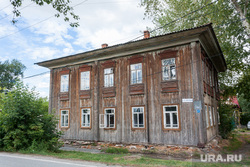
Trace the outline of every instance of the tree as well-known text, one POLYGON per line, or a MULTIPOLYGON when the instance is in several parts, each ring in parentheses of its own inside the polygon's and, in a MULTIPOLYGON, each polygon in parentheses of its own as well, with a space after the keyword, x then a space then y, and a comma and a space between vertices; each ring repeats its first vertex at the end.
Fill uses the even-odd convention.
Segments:
POLYGON ((162 27, 155 30, 154 35, 195 27, 212 22, 212 24, 225 57, 228 69, 225 73, 220 73, 219 79, 221 87, 228 88, 226 92, 231 91, 230 93, 235 95, 239 91, 248 91, 237 85, 242 84, 240 85, 250 84, 246 82, 249 77, 249 73, 245 74, 250 68, 249 45, 250 31, 249 27, 250 19, 250 5, 249 0, 199 0, 201 1, 193 0, 177 0, 173 1, 167 0, 143 0, 141 6, 145 8, 145 16, 151 17, 156 27, 162 27))
POLYGON ((4 88, 8 90, 12 88, 19 79, 19 77, 22 77, 23 75, 23 73, 26 68, 21 62, 15 59, 13 59, 10 63, 8 60, 2 63, 0 61, 0 92, 3 92, 4 88))
MULTIPOLYGON (((62 15, 64 16, 64 21, 68 22, 70 20, 69 17, 70 16, 75 20, 79 20, 79 16, 74 13, 73 11, 73 7, 70 6, 70 0, 29 0, 40 6, 46 5, 44 4, 51 5, 57 12, 58 13, 54 15, 57 17, 61 17, 59 16, 62 15)), ((21 11, 20 13, 19 9, 22 5, 23 4, 23 0, 10 0, 11 4, 13 7, 13 11, 14 17, 12 21, 14 23, 17 21, 16 18, 21 16, 21 11)), ((71 25, 69 26, 75 27, 79 26, 78 22, 73 22, 69 24, 71 25)))
POLYGON ((60 142, 58 140, 62 134, 56 130, 56 128, 58 121, 53 114, 48 114, 48 103, 47 99, 41 98, 33 90, 29 91, 28 87, 23 85, 22 83, 17 83, 13 90, 12 90, 6 94, 2 94, 2 111, 0 114, 0 148, 11 151, 12 150, 19 150, 21 149, 25 150, 30 148, 39 150, 41 149, 45 151, 48 150, 53 151, 57 151, 60 146, 60 142))

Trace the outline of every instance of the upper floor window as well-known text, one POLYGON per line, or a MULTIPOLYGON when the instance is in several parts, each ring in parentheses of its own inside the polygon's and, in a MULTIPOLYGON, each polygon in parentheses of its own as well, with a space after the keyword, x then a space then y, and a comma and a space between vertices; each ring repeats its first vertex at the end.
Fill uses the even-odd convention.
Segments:
POLYGON ((81 110, 82 114, 81 112, 81 127, 90 127, 90 108, 85 108, 81 110))
POLYGON ((80 89, 83 90, 89 90, 90 88, 90 71, 83 71, 85 72, 81 72, 81 82, 80 89))
POLYGON ((60 92, 68 92, 69 88, 69 74, 65 74, 61 75, 61 81, 60 88, 60 92))
POLYGON ((144 107, 132 107, 132 127, 135 128, 144 128, 145 124, 144 126, 144 107))
POLYGON ((104 110, 104 114, 100 114, 100 128, 115 128, 115 108, 107 108, 104 110))
POLYGON ((69 123, 69 110, 61 110, 61 127, 68 127, 69 123))
POLYGON ((166 105, 164 106, 163 106, 164 122, 164 128, 169 129, 175 129, 179 128, 179 123, 178 110, 178 106, 176 105, 166 105))
POLYGON ((171 80, 176 79, 176 71, 175 58, 170 58, 168 59, 163 59, 162 62, 162 76, 163 80, 171 80))
POLYGON ((132 64, 130 65, 131 75, 130 73, 131 77, 131 84, 135 84, 142 83, 142 63, 137 63, 139 64, 132 64))
POLYGON ((107 68, 105 69, 104 70, 104 87, 113 87, 114 85, 114 73, 113 68, 107 68))

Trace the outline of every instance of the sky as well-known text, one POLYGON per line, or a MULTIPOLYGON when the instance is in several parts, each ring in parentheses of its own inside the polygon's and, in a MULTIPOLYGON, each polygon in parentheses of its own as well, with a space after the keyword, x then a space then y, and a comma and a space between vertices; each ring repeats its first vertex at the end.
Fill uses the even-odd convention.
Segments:
POLYGON ((80 26, 76 28, 70 27, 69 23, 64 21, 62 17, 57 18, 53 16, 57 13, 52 7, 47 5, 43 6, 39 6, 28 0, 24 0, 21 9, 20 7, 21 17, 17 18, 18 22, 14 26, 11 22, 13 17, 12 10, 13 8, 10 4, 10 0, 0 0, 0 61, 2 62, 8 60, 16 59, 22 62, 26 67, 22 81, 31 88, 35 87, 35 90, 39 93, 41 97, 49 97, 49 69, 34 64, 34 63, 84 52, 96 49, 101 48, 101 44, 106 43, 110 46, 127 42, 143 34, 143 31, 149 27, 153 27, 152 21, 144 17, 144 9, 139 6, 140 0, 72 0, 71 6, 74 6, 74 13, 80 16, 79 22, 80 26), (45 73, 41 75, 37 75, 37 74, 45 73))

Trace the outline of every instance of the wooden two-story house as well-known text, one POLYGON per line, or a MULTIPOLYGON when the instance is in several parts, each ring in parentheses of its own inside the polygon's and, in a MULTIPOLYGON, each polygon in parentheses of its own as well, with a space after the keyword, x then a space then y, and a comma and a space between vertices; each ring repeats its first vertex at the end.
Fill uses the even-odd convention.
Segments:
POLYGON ((144 31, 144 39, 113 46, 109 46, 105 43, 102 48, 86 52, 37 63, 38 65, 49 68, 51 71, 50 84, 49 111, 55 110, 56 115, 60 118, 58 129, 64 131, 63 139, 94 141, 99 141, 117 143, 128 143, 180 145, 185 145, 196 146, 203 145, 218 135, 218 117, 217 113, 218 97, 219 91, 217 73, 226 71, 226 65, 224 57, 214 32, 211 24, 207 24, 202 26, 154 37, 150 37, 149 31, 144 31))

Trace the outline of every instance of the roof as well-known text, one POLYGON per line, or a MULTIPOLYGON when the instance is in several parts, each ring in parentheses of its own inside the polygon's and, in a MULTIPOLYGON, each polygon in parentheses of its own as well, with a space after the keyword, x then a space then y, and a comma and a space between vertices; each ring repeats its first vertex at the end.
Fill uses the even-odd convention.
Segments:
POLYGON ((35 63, 40 66, 46 67, 51 69, 79 64, 88 63, 99 60, 102 60, 137 54, 163 49, 186 44, 197 41, 199 41, 204 49, 211 60, 215 67, 218 72, 224 72, 226 69, 226 63, 222 52, 215 34, 211 24, 212 23, 193 28, 170 33, 149 38, 125 43, 89 51, 59 58, 41 62, 35 63))

